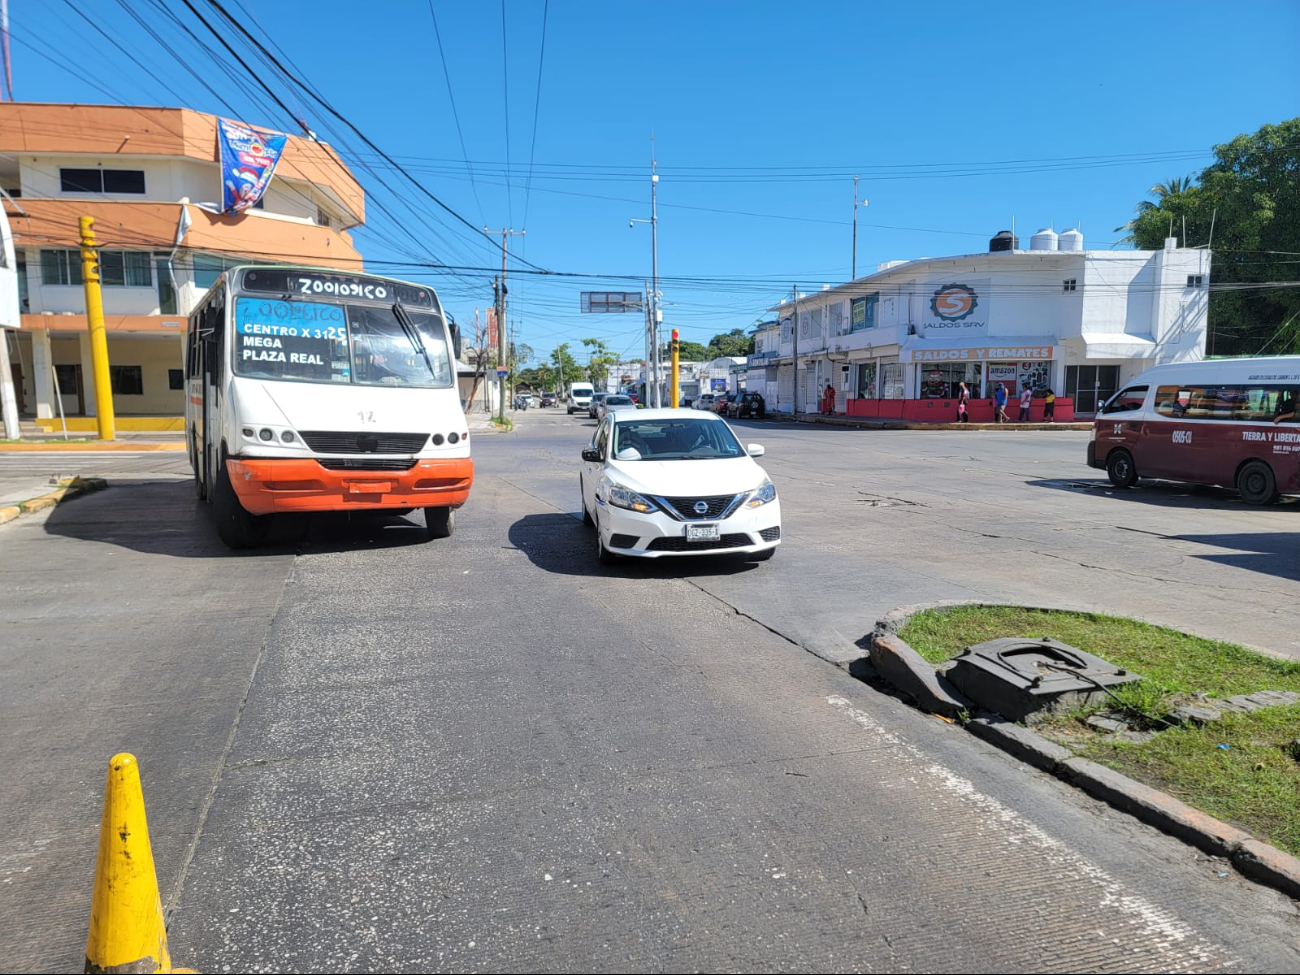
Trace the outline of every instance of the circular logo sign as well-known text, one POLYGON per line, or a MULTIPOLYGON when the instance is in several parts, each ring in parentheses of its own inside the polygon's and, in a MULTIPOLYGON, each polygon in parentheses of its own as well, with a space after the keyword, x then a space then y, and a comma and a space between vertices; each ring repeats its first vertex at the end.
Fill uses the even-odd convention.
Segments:
POLYGON ((973 288, 963 284, 946 284, 934 292, 930 305, 932 314, 946 321, 960 321, 972 314, 978 305, 977 295, 973 288))
POLYGON ((693 510, 698 514, 702 515, 707 513, 708 509, 708 505, 704 500, 699 500, 693 506, 693 510))

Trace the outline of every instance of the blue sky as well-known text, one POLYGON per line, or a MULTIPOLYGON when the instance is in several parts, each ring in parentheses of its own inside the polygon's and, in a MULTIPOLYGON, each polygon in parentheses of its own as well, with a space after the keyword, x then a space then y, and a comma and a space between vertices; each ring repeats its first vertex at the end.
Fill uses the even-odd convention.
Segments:
MULTIPOLYGON (((1106 247, 1152 183, 1197 172, 1211 160, 1211 145, 1295 115, 1300 101, 1293 49, 1300 34, 1300 1, 1050 4, 701 3, 433 2, 447 73, 427 0, 374 0, 370 3, 224 0, 257 36, 270 38, 334 107, 473 227, 528 229, 511 243, 513 269, 535 265, 564 276, 511 275, 509 316, 519 340, 544 355, 560 342, 600 336, 618 353, 641 354, 641 316, 580 315, 581 290, 638 290, 650 273, 650 229, 627 220, 648 217, 650 143, 659 164, 659 259, 666 323, 694 340, 753 323, 795 283, 806 292, 849 279, 854 173, 859 174, 858 275, 881 261, 981 251, 1012 219, 1024 242, 1039 226, 1082 227, 1088 247, 1106 247)), ((15 93, 20 100, 178 104, 292 131, 293 121, 264 94, 235 85, 182 29, 184 23, 232 63, 180 0, 103 0, 80 8, 141 63, 113 47, 63 0, 10 0, 15 93), (130 7, 217 91, 208 91, 126 12, 130 7)), ((462 325, 491 303, 490 271, 439 272, 417 266, 433 262, 484 269, 500 265, 499 248, 441 211, 309 99, 262 71, 282 100, 344 154, 370 195, 368 226, 355 235, 372 268, 434 283, 462 325)), ((225 40, 249 57, 229 28, 225 40)))

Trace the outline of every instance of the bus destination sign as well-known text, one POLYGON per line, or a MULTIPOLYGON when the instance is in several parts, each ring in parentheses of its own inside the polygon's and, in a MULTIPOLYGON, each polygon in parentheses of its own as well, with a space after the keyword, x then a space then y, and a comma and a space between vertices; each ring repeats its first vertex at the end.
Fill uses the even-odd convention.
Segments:
POLYGON ((322 273, 317 271, 276 268, 256 268, 244 272, 242 286, 245 291, 276 295, 282 297, 341 298, 391 302, 400 301, 403 305, 422 308, 435 308, 432 291, 395 282, 361 276, 322 273))

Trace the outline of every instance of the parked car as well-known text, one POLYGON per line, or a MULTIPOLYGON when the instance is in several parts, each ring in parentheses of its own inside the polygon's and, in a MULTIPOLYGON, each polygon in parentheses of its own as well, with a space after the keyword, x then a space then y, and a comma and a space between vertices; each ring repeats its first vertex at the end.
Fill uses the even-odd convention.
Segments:
POLYGON ((775 486, 753 458, 764 455, 761 444, 742 446, 725 420, 710 414, 696 415, 670 408, 611 411, 601 422, 581 458, 580 485, 584 524, 595 526, 598 562, 609 565, 619 556, 650 558, 703 554, 736 554, 760 560, 770 559, 781 540, 781 514, 775 486))
POLYGON ((732 418, 763 418, 765 414, 765 401, 763 395, 755 391, 750 391, 742 394, 728 403, 727 410, 727 415, 732 418))
POLYGON ((699 396, 691 405, 693 409, 700 410, 709 410, 714 400, 714 395, 710 393, 704 393, 699 396))
POLYGON ((728 395, 715 396, 713 403, 710 405, 709 410, 720 415, 726 415, 726 410, 729 399, 728 395))
POLYGON ((541 394, 540 401, 540 407, 555 407, 558 401, 556 393, 551 392, 545 392, 541 394))
POLYGON ((627 396, 623 394, 609 394, 603 398, 597 409, 597 418, 602 419, 611 412, 631 410, 637 410, 637 405, 627 396))
POLYGON ((598 409, 600 404, 604 398, 611 394, 602 390, 601 392, 594 392, 591 397, 588 408, 588 417, 595 419, 598 415, 598 409))
POLYGON ((631 399, 634 404, 639 404, 639 393, 634 389, 627 389, 622 393, 631 399))

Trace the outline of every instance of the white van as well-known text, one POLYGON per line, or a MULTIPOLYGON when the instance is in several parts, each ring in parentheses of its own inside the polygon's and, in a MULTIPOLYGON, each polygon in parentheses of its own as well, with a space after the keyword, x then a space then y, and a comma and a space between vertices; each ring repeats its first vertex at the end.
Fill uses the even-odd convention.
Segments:
POLYGON ((569 384, 566 404, 567 412, 570 416, 576 411, 587 412, 594 394, 594 388, 590 382, 575 382, 569 384))

